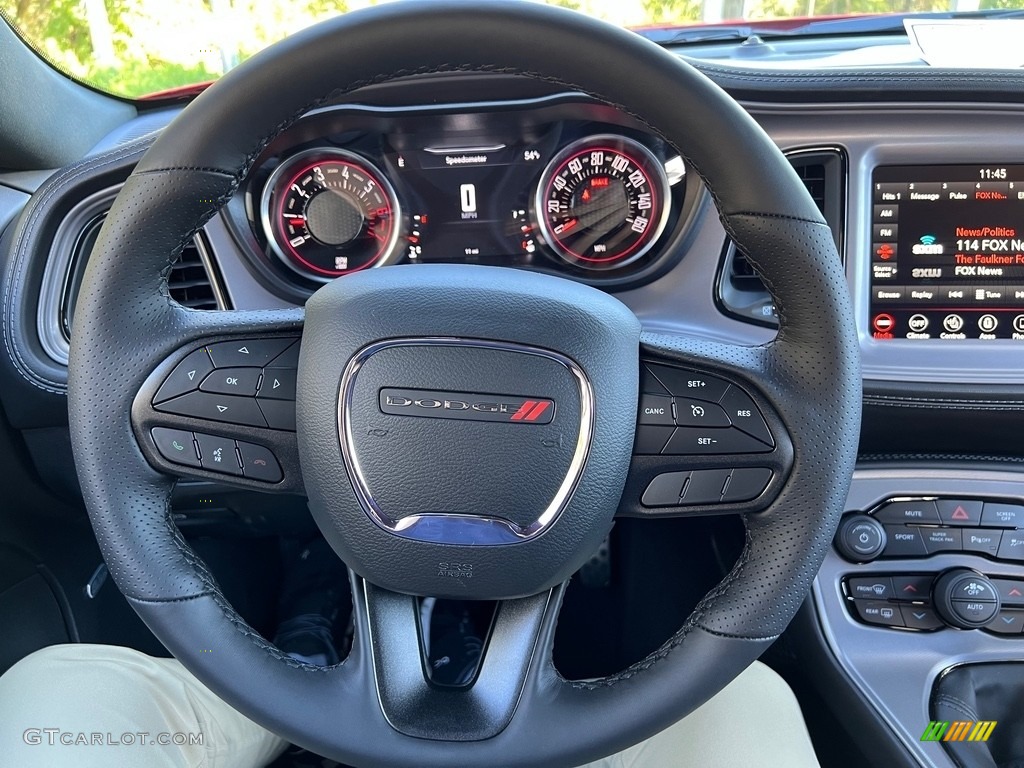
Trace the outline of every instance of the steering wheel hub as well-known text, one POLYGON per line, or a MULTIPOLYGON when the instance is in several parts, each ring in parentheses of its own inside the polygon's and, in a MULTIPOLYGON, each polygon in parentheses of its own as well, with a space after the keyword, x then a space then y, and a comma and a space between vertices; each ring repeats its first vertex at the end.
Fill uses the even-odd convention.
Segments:
POLYGON ((637 398, 638 322, 621 303, 594 289, 523 271, 457 266, 421 265, 388 270, 383 279, 370 270, 325 287, 308 303, 298 381, 299 448, 312 509, 322 529, 344 560, 369 581, 403 592, 495 598, 526 595, 565 579, 594 551, 610 527, 629 462, 637 398), (592 458, 615 472, 586 472, 592 458), (410 306, 412 290, 420 297, 410 306))

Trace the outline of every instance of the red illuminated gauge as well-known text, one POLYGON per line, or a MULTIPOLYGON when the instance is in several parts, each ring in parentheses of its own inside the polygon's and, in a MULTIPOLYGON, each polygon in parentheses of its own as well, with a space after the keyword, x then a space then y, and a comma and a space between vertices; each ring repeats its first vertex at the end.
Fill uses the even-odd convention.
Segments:
POLYGON ((608 269, 631 263, 648 252, 663 233, 669 213, 669 185, 663 165, 646 147, 625 137, 610 135, 595 135, 570 144, 554 157, 541 176, 536 194, 535 207, 540 232, 549 246, 566 262, 588 269, 608 269))
POLYGON ((318 149, 295 155, 274 171, 265 187, 261 203, 262 224, 272 250, 289 268, 311 279, 325 281, 353 272, 387 263, 396 255, 401 220, 398 200, 386 178, 366 160, 350 152, 331 149, 318 149))

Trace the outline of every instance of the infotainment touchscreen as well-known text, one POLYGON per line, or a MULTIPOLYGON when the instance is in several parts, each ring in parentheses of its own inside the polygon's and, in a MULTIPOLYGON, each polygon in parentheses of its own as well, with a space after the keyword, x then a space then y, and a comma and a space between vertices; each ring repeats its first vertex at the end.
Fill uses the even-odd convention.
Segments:
POLYGON ((1014 165, 882 166, 874 170, 871 245, 871 293, 869 331, 875 339, 1014 339, 1024 341, 1024 164, 1014 165))

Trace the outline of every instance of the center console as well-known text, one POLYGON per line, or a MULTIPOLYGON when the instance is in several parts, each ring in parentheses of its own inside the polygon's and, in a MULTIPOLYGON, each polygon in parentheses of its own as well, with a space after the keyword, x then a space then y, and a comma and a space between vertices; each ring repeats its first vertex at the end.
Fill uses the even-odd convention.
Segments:
POLYGON ((813 588, 813 603, 826 644, 836 663, 920 764, 951 768, 954 764, 940 743, 920 740, 933 715, 933 688, 951 668, 993 662, 1012 662, 1024 656, 1024 476, 1013 471, 954 469, 858 469, 853 481, 845 515, 813 588))

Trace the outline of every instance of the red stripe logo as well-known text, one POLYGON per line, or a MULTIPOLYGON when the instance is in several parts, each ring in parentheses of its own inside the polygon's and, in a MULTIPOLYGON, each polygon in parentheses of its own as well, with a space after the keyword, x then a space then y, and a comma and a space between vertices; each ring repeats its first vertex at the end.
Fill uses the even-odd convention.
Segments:
POLYGON ((550 401, 536 401, 528 400, 511 416, 510 421, 519 421, 534 422, 541 417, 550 405, 550 401))

